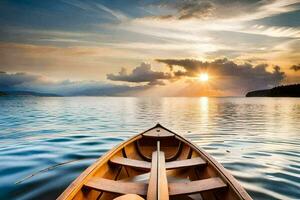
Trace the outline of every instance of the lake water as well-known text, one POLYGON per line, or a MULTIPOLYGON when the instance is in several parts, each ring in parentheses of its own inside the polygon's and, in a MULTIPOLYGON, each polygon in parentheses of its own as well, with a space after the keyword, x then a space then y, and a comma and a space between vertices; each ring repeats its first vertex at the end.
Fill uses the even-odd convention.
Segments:
POLYGON ((150 98, 76 97, 0 97, 0 199, 54 199, 87 167, 97 158, 117 144, 140 132, 153 126, 158 122, 170 129, 183 135, 202 147, 234 175, 254 199, 300 199, 300 99, 294 98, 150 98), (53 167, 30 178, 23 180, 31 174, 57 164, 70 161, 75 161, 64 165, 53 167))

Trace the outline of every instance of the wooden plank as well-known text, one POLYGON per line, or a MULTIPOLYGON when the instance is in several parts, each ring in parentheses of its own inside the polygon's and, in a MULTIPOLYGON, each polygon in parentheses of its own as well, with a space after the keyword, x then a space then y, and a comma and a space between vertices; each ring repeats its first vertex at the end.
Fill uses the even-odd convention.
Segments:
POLYGON ((223 188, 227 187, 227 186, 220 178, 216 177, 213 178, 205 179, 195 181, 187 182, 169 183, 169 194, 171 195, 175 195, 190 194, 197 193, 205 191, 223 188))
POLYGON ((116 198, 113 200, 145 200, 143 198, 135 194, 126 194, 128 195, 123 195, 116 198))
POLYGON ((157 181, 158 187, 158 196, 157 200, 167 200, 169 199, 168 184, 166 172, 165 163, 165 158, 164 153, 160 151, 158 155, 159 155, 158 162, 158 177, 157 181))
POLYGON ((175 161, 167 162, 166 162, 165 166, 166 164, 166 169, 175 169, 179 168, 190 167, 204 165, 206 164, 206 160, 205 162, 201 157, 197 157, 189 159, 175 161))
POLYGON ((157 181, 157 177, 158 165, 157 167, 158 161, 158 154, 156 150, 152 155, 152 162, 150 174, 150 178, 148 187, 147 196, 147 200, 157 200, 158 194, 157 188, 158 190, 157 181))
MULTIPOLYGON (((165 163, 165 166, 167 170, 172 169, 182 168, 187 167, 191 167, 204 165, 207 163, 200 157, 196 157, 190 159, 180 160, 168 162, 165 163)), ((115 157, 110 160, 111 163, 127 166, 142 169, 151 169, 151 163, 146 161, 137 160, 120 157, 115 157)))
POLYGON ((121 165, 131 167, 142 169, 149 169, 151 168, 151 164, 150 162, 138 160, 130 159, 122 157, 115 157, 111 159, 110 160, 111 164, 112 163, 121 165))
POLYGON ((157 143, 157 151, 153 152, 152 157, 151 167, 149 184, 148 189, 147 196, 147 200, 169 200, 168 184, 165 166, 165 158, 164 153, 160 151, 160 150, 159 140, 157 143))
POLYGON ((147 184, 139 183, 124 182, 111 180, 102 178, 94 177, 95 178, 91 178, 88 182, 83 185, 86 187, 91 188, 99 191, 103 191, 108 192, 122 194, 136 194, 144 196, 147 194, 147 184))

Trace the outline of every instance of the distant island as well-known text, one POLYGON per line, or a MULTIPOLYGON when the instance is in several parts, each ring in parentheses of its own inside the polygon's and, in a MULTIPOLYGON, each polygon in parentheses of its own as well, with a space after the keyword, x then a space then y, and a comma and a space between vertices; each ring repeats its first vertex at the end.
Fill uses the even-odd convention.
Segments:
POLYGON ((0 96, 29 96, 46 97, 56 97, 60 96, 60 95, 48 93, 43 93, 28 91, 0 91, 0 96))
POLYGON ((0 96, 5 96, 8 95, 4 92, 1 92, 0 90, 0 96))
POLYGON ((294 84, 292 85, 280 86, 272 88, 272 89, 259 90, 248 92, 246 95, 246 97, 300 97, 300 84, 294 84))

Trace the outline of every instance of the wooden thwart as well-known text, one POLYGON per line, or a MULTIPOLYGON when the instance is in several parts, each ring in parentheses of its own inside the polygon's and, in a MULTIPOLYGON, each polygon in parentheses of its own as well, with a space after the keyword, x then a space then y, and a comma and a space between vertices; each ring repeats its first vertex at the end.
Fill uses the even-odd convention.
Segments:
POLYGON ((85 186, 96 190, 101 191, 116 193, 121 194, 136 194, 144 196, 147 194, 147 185, 142 183, 125 182, 117 181, 101 178, 93 177, 95 178, 91 178, 88 182, 84 184, 85 186))
MULTIPOLYGON (((169 187, 163 176, 159 178, 158 183, 155 179, 155 175, 150 178, 149 185, 151 187, 148 187, 148 184, 142 183, 127 182, 117 181, 101 178, 93 178, 88 181, 85 186, 96 190, 115 193, 122 194, 137 194, 143 196, 147 195, 147 200, 149 200, 153 197, 156 200, 156 195, 168 195, 172 196, 177 195, 190 194, 202 192, 210 190, 219 189, 227 187, 227 186, 221 179, 217 177, 195 181, 187 182, 183 182, 169 183, 169 187), (169 194, 165 193, 169 190, 169 194), (158 192, 155 191, 159 188, 158 192)), ((168 197, 164 198, 159 199, 168 199, 168 197)), ((155 170, 158 168, 154 167, 153 169, 155 170)))
POLYGON ((172 195, 192 194, 195 193, 202 192, 210 190, 224 188, 228 186, 219 178, 217 177, 213 177, 215 178, 204 179, 195 181, 187 182, 169 183, 169 194, 172 195))
POLYGON ((182 160, 167 162, 166 163, 166 169, 173 169, 182 168, 198 166, 204 165, 206 164, 206 160, 205 162, 201 157, 198 157, 194 158, 182 160))
MULTIPOLYGON (((187 160, 182 160, 167 162, 166 161, 165 166, 167 170, 172 169, 183 168, 187 167, 200 166, 204 165, 207 163, 200 157, 195 157, 197 158, 185 159, 187 160)), ((130 167, 142 169, 146 169, 150 170, 151 168, 151 163, 146 161, 137 160, 121 157, 115 157, 110 160, 111 164, 112 163, 130 167)))
POLYGON ((138 160, 130 159, 122 157, 115 157, 111 159, 110 160, 111 164, 112 163, 121 165, 135 168, 144 169, 148 169, 148 171, 151 167, 151 163, 150 162, 138 160))

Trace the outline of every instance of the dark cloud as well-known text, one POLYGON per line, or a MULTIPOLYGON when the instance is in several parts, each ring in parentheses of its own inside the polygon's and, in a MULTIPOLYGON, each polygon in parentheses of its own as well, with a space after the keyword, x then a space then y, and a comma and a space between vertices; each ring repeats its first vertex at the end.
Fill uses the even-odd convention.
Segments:
POLYGON ((28 91, 46 93, 51 93, 60 95, 65 96, 76 96, 80 95, 89 96, 131 96, 136 95, 140 92, 143 92, 152 86, 149 85, 135 86, 122 85, 118 85, 110 84, 98 81, 71 81, 67 80, 56 82, 52 82, 45 78, 41 76, 24 73, 12 73, 0 72, 0 91, 28 91))
POLYGON ((0 72, 0 89, 11 88, 19 86, 26 84, 30 82, 34 82, 38 80, 39 80, 40 77, 39 76, 25 73, 19 73, 9 74, 5 72, 0 72))
POLYGON ((155 80, 148 83, 149 86, 162 85, 160 86, 166 85, 165 82, 164 82, 161 80, 155 80))
POLYGON ((185 4, 179 9, 180 14, 179 19, 200 18, 205 18, 209 16, 214 7, 213 6, 210 2, 206 2, 192 1, 192 2, 185 4))
POLYGON ((274 0, 174 0, 166 0, 156 3, 161 7, 165 7, 173 10, 173 12, 165 15, 160 15, 156 17, 163 19, 168 19, 173 18, 181 20, 194 18, 199 19, 215 18, 232 17, 240 15, 244 15, 245 13, 254 12, 258 11, 261 7, 270 3, 274 0))
POLYGON ((296 65, 294 65, 290 67, 291 70, 298 71, 300 70, 300 64, 296 65))
POLYGON ((205 18, 209 17, 212 13, 214 7, 212 3, 207 1, 189 0, 179 0, 181 1, 172 2, 166 1, 161 3, 160 6, 162 6, 169 7, 177 11, 173 14, 170 14, 158 16, 159 18, 163 19, 176 18, 181 20, 193 18, 205 18))
POLYGON ((179 71, 174 72, 175 75, 180 76, 197 76, 201 70, 205 69, 207 67, 207 63, 198 60, 188 59, 157 59, 156 61, 167 64, 170 68, 172 70, 173 70, 173 66, 180 66, 184 67, 186 71, 184 72, 179 70, 179 71))
POLYGON ((171 78, 171 74, 169 73, 152 71, 151 66, 150 64, 142 63, 141 65, 137 67, 130 73, 128 73, 126 69, 122 68, 118 75, 112 74, 107 74, 107 79, 114 81, 134 82, 135 83, 147 83, 150 85, 161 85, 163 84, 162 80, 171 78))
POLYGON ((218 89, 224 89, 233 90, 241 88, 241 91, 246 91, 250 89, 254 89, 270 87, 278 85, 283 80, 285 76, 284 72, 281 71, 279 66, 273 66, 273 72, 267 71, 268 65, 266 64, 254 65, 247 63, 242 64, 238 64, 225 58, 223 59, 218 59, 210 62, 188 59, 157 59, 158 62, 164 63, 168 65, 170 69, 174 71, 174 76, 179 77, 197 77, 200 73, 205 72, 217 77, 219 82, 215 87, 218 89), (181 70, 173 70, 174 66, 178 66, 184 68, 181 70))

